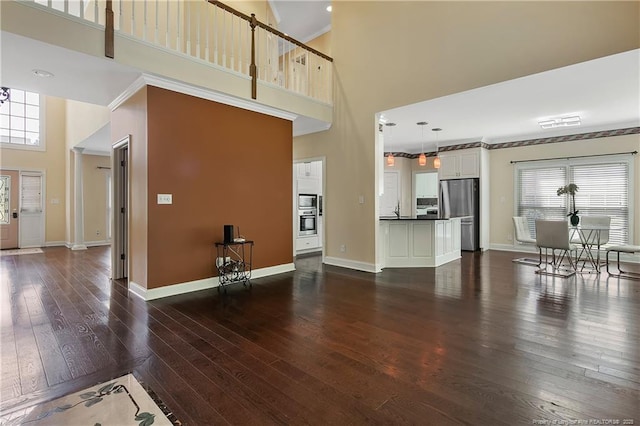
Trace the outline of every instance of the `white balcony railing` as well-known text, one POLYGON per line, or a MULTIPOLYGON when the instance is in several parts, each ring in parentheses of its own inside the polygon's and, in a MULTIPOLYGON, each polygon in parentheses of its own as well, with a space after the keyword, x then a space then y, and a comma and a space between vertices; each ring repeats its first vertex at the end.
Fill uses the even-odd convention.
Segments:
MULTIPOLYGON (((251 54, 251 18, 216 1, 196 0, 112 0, 115 32, 133 37, 137 39, 199 59, 231 71, 250 76, 251 54)), ((255 59, 257 80, 303 95, 327 104, 332 105, 332 59, 259 22, 255 27, 255 59)), ((104 27, 107 0, 26 0, 93 23, 104 27)))

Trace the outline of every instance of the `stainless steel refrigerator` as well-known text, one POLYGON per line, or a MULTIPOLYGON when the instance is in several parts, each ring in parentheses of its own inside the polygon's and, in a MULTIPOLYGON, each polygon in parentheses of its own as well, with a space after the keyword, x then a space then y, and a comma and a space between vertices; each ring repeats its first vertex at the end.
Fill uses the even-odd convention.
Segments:
POLYGON ((444 180, 440 182, 440 215, 444 217, 457 217, 461 218, 461 249, 467 251, 475 251, 480 249, 479 242, 479 178, 466 179, 444 180))

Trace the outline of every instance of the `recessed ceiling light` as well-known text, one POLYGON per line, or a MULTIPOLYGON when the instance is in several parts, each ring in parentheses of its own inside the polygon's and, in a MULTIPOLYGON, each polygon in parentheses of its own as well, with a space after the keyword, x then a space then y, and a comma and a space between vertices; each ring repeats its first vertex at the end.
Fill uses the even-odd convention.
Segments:
POLYGON ((326 7, 327 12, 332 12, 332 6, 330 5, 326 7))
POLYGON ((548 129, 560 127, 576 126, 581 125, 581 116, 570 116, 568 117, 553 118, 539 121, 538 123, 542 129, 548 129))
POLYGON ((34 75, 40 77, 45 78, 49 78, 54 76, 54 74, 48 71, 39 69, 33 69, 32 72, 34 75))

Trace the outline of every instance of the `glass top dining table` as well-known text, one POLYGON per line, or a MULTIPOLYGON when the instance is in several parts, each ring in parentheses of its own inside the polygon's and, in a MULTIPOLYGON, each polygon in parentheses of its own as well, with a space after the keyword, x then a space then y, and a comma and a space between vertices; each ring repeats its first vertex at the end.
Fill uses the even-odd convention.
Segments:
POLYGON ((572 232, 570 238, 571 241, 575 241, 574 236, 578 236, 579 241, 582 247, 580 252, 576 260, 576 267, 581 259, 584 257, 582 267, 580 271, 584 271, 585 265, 589 264, 592 268, 588 271, 589 273, 591 269, 597 273, 600 273, 601 262, 600 253, 600 243, 602 240, 601 235, 603 231, 610 231, 618 228, 613 228, 610 226, 606 226, 593 224, 585 225, 579 224, 575 226, 571 225, 572 232))

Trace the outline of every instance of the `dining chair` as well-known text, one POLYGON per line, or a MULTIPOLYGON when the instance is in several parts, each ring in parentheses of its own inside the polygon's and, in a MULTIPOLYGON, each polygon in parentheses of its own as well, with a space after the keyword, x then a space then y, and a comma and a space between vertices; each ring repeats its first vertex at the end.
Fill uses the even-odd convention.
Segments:
MULTIPOLYGON (((536 239, 532 237, 529 229, 529 225, 527 217, 518 216, 514 216, 513 219, 515 240, 520 243, 525 244, 536 244, 536 239)), ((539 266, 541 264, 534 259, 524 257, 526 258, 521 258, 513 259, 512 262, 525 264, 539 266)), ((541 258, 541 251, 538 256, 541 258)))
POLYGON ((582 247, 577 258, 579 261, 585 253, 587 258, 583 260, 583 270, 587 260, 594 264, 598 270, 600 263, 600 248, 609 242, 611 216, 582 216, 580 220, 580 226, 572 235, 571 243, 578 244, 582 247), (592 249, 595 245, 597 248, 596 256, 594 257, 592 249))
POLYGON ((551 250, 552 261, 547 263, 544 268, 539 268, 535 273, 565 277, 569 277, 575 274, 576 270, 576 265, 571 255, 571 251, 577 251, 577 246, 571 243, 568 224, 566 220, 536 220, 536 221, 536 243, 539 249, 540 255, 540 266, 542 263, 542 249, 545 249, 545 257, 548 258, 548 250, 551 250), (569 262, 570 270, 561 269, 562 264, 565 259, 569 262), (547 271, 548 264, 552 266, 552 272, 547 271), (560 251, 556 258, 556 250, 560 251))
POLYGON ((516 241, 526 244, 536 244, 536 239, 531 236, 529 229, 528 218, 519 216, 514 216, 513 219, 515 233, 515 237, 516 241))

